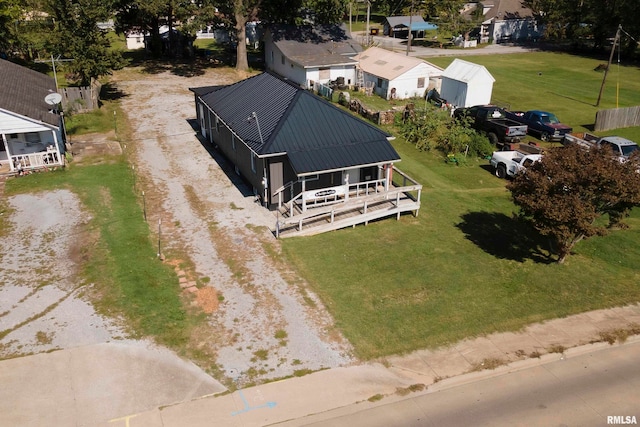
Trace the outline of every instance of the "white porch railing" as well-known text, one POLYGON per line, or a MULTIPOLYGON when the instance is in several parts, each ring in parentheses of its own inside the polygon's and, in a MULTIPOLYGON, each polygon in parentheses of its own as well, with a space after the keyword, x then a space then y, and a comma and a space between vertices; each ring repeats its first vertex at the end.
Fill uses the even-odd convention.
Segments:
POLYGON ((31 170, 64 165, 64 160, 58 151, 47 151, 45 152, 40 152, 15 155, 10 156, 10 162, 11 170, 14 171, 31 170))

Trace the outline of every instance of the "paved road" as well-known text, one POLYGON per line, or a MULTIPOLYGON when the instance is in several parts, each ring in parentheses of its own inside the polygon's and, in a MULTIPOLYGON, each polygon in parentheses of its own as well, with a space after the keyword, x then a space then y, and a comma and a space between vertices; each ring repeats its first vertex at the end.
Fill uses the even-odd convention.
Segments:
POLYGON ((565 357, 552 362, 447 389, 439 389, 437 383, 427 394, 353 413, 354 406, 278 425, 295 426, 307 425, 328 427, 425 426, 562 426, 603 426, 615 421, 640 422, 640 341, 590 352, 572 357, 565 357), (620 416, 625 418, 608 420, 609 416, 620 416))

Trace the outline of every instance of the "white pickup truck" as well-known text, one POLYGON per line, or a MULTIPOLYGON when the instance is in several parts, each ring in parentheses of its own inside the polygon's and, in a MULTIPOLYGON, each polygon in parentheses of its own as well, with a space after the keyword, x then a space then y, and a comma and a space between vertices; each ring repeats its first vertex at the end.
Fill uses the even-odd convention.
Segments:
POLYGON ((639 149, 638 144, 625 138, 617 136, 610 136, 600 137, 587 133, 582 134, 564 134, 563 145, 575 144, 585 148, 600 147, 606 147, 610 148, 614 156, 618 158, 620 162, 625 162, 633 152, 639 149))
POLYGON ((542 157, 540 150, 533 147, 529 148, 525 148, 521 145, 520 150, 510 151, 499 151, 493 152, 490 162, 496 176, 500 178, 513 177, 528 167, 535 162, 539 161, 542 157))

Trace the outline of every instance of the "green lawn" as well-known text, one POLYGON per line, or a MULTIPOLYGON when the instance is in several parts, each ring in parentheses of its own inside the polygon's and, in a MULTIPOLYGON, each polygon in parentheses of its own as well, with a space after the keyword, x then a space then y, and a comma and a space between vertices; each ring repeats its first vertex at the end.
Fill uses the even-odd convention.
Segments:
MULTIPOLYGON (((603 79, 603 71, 593 71, 600 64, 606 64, 606 60, 587 58, 564 53, 535 52, 509 55, 488 55, 466 56, 461 59, 484 65, 496 80, 493 87, 492 103, 507 105, 513 110, 543 109, 556 113, 560 120, 572 126, 577 132, 592 129, 597 110, 640 105, 640 69, 636 66, 622 63, 619 67, 614 64, 608 74, 605 87, 599 107, 595 106, 603 79)), ((433 57, 424 59, 444 68, 454 60, 449 57, 433 57)), ((640 141, 640 128, 615 131, 621 135, 638 135, 632 139, 640 141)))
MULTIPOLYGON (((600 308, 640 301, 640 274, 637 265, 640 258, 640 208, 626 222, 631 228, 581 242, 563 266, 555 264, 546 251, 546 242, 512 220, 514 209, 504 183, 489 172, 486 160, 467 159, 458 166, 445 163, 441 154, 420 152, 398 137, 393 143, 403 160, 397 166, 423 184, 422 207, 417 218, 407 215, 399 221, 389 219, 317 236, 281 240, 284 255, 321 297, 359 356, 365 359, 436 346, 495 331, 515 330, 533 322, 600 308)), ((175 348, 187 342, 190 328, 200 320, 181 307, 176 274, 157 260, 153 242, 132 188, 132 175, 124 159, 117 158, 92 166, 72 166, 65 170, 6 181, 6 194, 66 187, 78 194, 92 215, 91 229, 97 233, 98 244, 87 246, 84 280, 101 285, 103 311, 114 310, 127 316, 138 331, 175 348)), ((576 127, 593 124, 602 74, 592 71, 600 61, 550 53, 534 53, 525 55, 483 56, 464 58, 487 66, 496 79, 493 99, 520 109, 543 108, 556 112, 562 120, 576 127), (532 83, 544 81, 543 90, 532 83)), ((620 67, 620 106, 640 105, 640 70, 633 67, 620 67)), ((77 133, 111 129, 112 116, 118 105, 107 104, 100 116, 77 116, 69 125, 77 133)), ((615 107, 616 70, 612 70, 601 108, 615 107)), ((640 141, 640 127, 610 131, 640 141)), ((451 58, 430 58, 432 62, 446 67, 451 58)), ((119 134, 128 130, 118 121, 119 134)))
MULTIPOLYGON (((529 323, 600 308, 640 301, 640 274, 637 265, 640 258, 640 208, 626 222, 631 228, 581 242, 563 266, 554 263, 547 251, 547 243, 530 230, 513 222, 514 207, 502 181, 491 175, 485 160, 468 159, 462 166, 448 165, 440 154, 419 152, 399 137, 393 144, 404 160, 397 166, 423 184, 422 207, 417 218, 405 215, 399 222, 392 219, 312 237, 285 239, 282 243, 286 255, 321 297, 360 356, 366 359, 451 343, 466 337, 522 328, 529 323)), ((592 71, 601 61, 553 53, 464 57, 471 61, 485 65, 496 79, 493 101, 508 104, 515 109, 548 109, 579 130, 589 129, 595 119, 595 105, 603 73, 592 71)), ((620 67, 620 107, 640 104, 640 70, 634 67, 620 67)), ((611 71, 600 108, 615 107, 617 69, 611 71)), ((640 127, 610 131, 640 141, 640 127)), ((428 58, 432 62, 445 67, 453 58, 428 58)))

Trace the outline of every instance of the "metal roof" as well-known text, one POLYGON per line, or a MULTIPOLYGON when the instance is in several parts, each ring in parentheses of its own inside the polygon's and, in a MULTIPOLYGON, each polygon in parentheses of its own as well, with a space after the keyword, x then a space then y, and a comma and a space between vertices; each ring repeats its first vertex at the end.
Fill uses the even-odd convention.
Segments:
POLYGON ((442 77, 444 77, 463 82, 468 83, 478 78, 487 77, 493 82, 496 81, 484 66, 456 58, 442 73, 442 77))
POLYGON ((353 167, 399 161, 399 156, 388 140, 389 134, 337 107, 310 92, 281 79, 271 73, 265 72, 237 83, 213 90, 200 98, 213 111, 253 150, 260 156, 286 153, 296 173, 300 175, 353 167))
POLYGON ((415 15, 413 16, 391 16, 386 18, 386 19, 388 23, 391 27, 395 27, 399 25, 403 25, 404 22, 408 22, 411 21, 412 23, 423 22, 425 21, 421 15, 415 15))
POLYGON ((0 90, 0 108, 42 122, 58 127, 60 117, 51 112, 52 107, 45 102, 44 98, 51 93, 56 93, 56 85, 53 78, 38 72, 3 59, 0 59, 0 82, 2 82, 2 90, 0 90))

